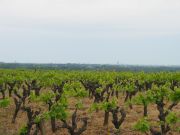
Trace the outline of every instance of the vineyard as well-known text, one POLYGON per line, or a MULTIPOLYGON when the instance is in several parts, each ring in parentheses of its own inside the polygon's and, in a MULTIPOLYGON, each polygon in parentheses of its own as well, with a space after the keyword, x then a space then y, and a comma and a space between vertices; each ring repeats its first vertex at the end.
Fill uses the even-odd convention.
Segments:
POLYGON ((0 69, 0 135, 61 135, 144 135, 180 135, 180 72, 161 72, 155 73, 133 72, 98 71, 76 71, 54 70, 24 70, 16 69, 12 70, 0 69))

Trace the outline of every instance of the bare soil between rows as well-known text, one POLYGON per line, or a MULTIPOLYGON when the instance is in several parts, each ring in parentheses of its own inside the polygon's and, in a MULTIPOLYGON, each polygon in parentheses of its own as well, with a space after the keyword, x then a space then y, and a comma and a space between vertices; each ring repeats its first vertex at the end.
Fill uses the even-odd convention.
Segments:
MULTIPOLYGON (((103 111, 96 112, 90 113, 88 109, 91 105, 93 101, 93 100, 88 98, 84 98, 83 100, 84 106, 85 104, 84 109, 78 111, 77 113, 79 117, 80 118, 88 116, 88 125, 87 130, 81 135, 115 135, 116 130, 115 129, 111 121, 112 120, 112 116, 110 115, 109 123, 108 127, 103 127, 104 113, 103 111)), ((25 112, 20 111, 16 120, 15 124, 12 124, 11 122, 15 107, 13 101, 12 101, 10 106, 6 108, 1 108, 0 111, 0 135, 18 135, 18 132, 21 126, 25 125, 27 120, 25 112)), ((122 124, 119 135, 142 135, 144 134, 133 130, 133 126, 139 119, 143 117, 143 106, 137 105, 133 105, 133 109, 129 109, 129 108, 125 106, 125 109, 127 113, 127 116, 124 123, 122 124)), ((50 121, 46 121, 45 124, 45 130, 47 135, 69 135, 68 131, 65 129, 61 129, 56 132, 57 133, 52 133, 51 128, 50 121)), ((152 123, 158 121, 158 112, 155 105, 150 105, 148 108, 148 115, 152 123)), ((69 112, 69 116, 71 116, 74 107, 75 99, 71 98, 73 99, 69 99, 70 107, 69 112)), ((178 112, 180 112, 180 104, 178 104, 173 110, 173 111, 178 112)), ((167 134, 171 135, 180 135, 180 133, 173 131, 172 131, 167 134)), ((122 96, 119 101, 119 105, 121 106, 125 103, 123 103, 124 97, 122 96)), ((57 121, 57 124, 59 125, 62 123, 59 121, 57 121)), ((43 106, 46 107, 46 105, 43 106)))

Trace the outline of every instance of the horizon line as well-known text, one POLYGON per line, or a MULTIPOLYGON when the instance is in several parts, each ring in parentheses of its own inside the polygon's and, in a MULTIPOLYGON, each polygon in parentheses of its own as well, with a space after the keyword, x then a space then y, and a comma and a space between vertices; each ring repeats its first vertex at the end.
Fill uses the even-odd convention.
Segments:
POLYGON ((102 65, 117 66, 130 66, 145 67, 180 67, 180 65, 164 65, 148 64, 120 64, 122 63, 117 64, 103 63, 75 63, 71 62, 63 63, 57 63, 53 62, 49 63, 48 61, 47 63, 41 62, 43 63, 39 62, 41 63, 37 62, 0 62, 0 64, 32 64, 39 65, 37 64, 42 65, 48 64, 57 65, 65 65, 70 64, 74 65, 72 64, 77 65, 102 65))

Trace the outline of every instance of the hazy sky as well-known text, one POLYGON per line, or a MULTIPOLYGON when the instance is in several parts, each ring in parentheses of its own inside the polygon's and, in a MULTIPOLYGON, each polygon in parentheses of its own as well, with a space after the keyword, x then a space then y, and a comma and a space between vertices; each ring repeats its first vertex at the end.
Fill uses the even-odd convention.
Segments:
POLYGON ((180 0, 0 0, 0 61, 7 62, 23 62, 46 63, 85 63, 116 64, 118 60, 120 64, 167 65, 180 65, 180 0))

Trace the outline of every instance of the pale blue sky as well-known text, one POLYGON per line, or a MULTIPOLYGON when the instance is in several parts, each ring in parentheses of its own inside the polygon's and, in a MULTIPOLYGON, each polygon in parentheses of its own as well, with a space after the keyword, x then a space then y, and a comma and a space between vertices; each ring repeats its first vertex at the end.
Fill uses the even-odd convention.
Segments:
POLYGON ((0 0, 0 61, 7 62, 46 63, 89 63, 112 64, 116 64, 118 60, 120 64, 156 65, 180 65, 180 0, 94 0, 30 0, 0 0))

